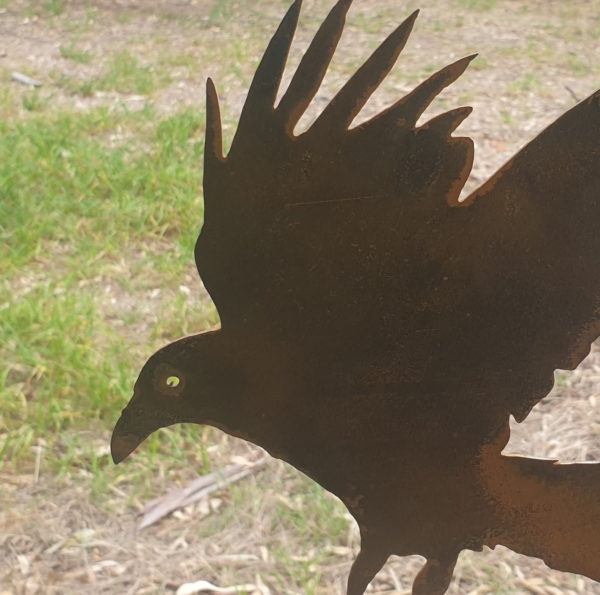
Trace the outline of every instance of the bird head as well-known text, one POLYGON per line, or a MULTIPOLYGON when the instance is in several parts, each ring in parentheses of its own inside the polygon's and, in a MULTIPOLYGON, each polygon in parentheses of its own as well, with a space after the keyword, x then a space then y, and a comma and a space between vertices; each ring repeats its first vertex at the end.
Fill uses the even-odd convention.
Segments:
POLYGON ((218 425, 223 416, 223 410, 231 410, 230 400, 236 392, 232 385, 233 377, 227 370, 226 358, 220 356, 213 333, 204 333, 179 339, 154 353, 144 365, 134 386, 133 396, 123 411, 113 431, 111 442, 111 453, 115 463, 121 462, 148 436, 160 428, 183 422, 218 425))

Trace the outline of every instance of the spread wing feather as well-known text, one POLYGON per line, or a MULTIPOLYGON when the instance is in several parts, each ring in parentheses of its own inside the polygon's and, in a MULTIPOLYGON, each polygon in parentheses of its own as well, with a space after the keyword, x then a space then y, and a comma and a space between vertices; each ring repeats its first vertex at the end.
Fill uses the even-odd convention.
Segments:
POLYGON ((479 301, 482 314, 489 306, 488 317, 493 327, 498 327, 498 345, 493 354, 502 371, 502 361, 512 361, 510 375, 523 384, 521 388, 513 382, 513 413, 521 421, 537 400, 545 396, 554 368, 574 369, 589 351, 590 345, 600 334, 600 148, 600 90, 571 109, 526 146, 486 183, 467 198, 462 209, 468 215, 465 242, 473 252, 465 262, 472 299, 479 301))
POLYGON ((600 92, 578 105, 542 133, 464 203, 457 200, 473 163, 473 141, 451 135, 471 108, 452 110, 417 128, 416 121, 438 93, 460 76, 473 56, 447 66, 383 112, 352 130, 349 124, 394 64, 410 33, 416 16, 415 12, 389 36, 341 90, 307 131, 295 137, 292 130, 318 89, 341 34, 350 1, 339 0, 320 29, 277 107, 274 103, 301 5, 294 2, 270 43, 256 73, 228 157, 222 155, 218 102, 212 81, 207 84, 207 123, 205 169, 205 222, 195 250, 198 269, 220 312, 223 332, 257 334, 294 347, 302 358, 318 351, 321 365, 351 369, 349 386, 377 386, 405 395, 415 386, 438 399, 451 397, 463 424, 466 409, 486 401, 491 423, 503 424, 509 411, 520 420, 551 387, 553 368, 576 366, 600 331, 600 235, 595 231, 600 218, 600 92))

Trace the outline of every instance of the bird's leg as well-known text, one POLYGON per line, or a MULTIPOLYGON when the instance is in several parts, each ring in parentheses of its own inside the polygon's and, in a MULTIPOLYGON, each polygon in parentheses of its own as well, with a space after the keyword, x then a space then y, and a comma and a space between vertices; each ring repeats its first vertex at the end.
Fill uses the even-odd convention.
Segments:
POLYGON ((363 540, 360 551, 353 564, 348 578, 347 595, 363 595, 368 585, 385 563, 388 557, 388 554, 379 549, 366 547, 363 540))
POLYGON ((453 575, 453 571, 457 561, 457 556, 451 556, 442 560, 434 559, 428 559, 417 575, 413 583, 412 590, 412 595, 445 595, 453 575))

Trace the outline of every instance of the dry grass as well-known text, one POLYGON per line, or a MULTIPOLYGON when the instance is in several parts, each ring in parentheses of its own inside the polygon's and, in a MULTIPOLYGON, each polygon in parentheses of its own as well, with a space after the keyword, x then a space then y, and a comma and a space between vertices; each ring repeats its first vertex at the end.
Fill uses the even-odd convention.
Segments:
MULTIPOLYGON (((219 469, 241 457, 252 460, 262 455, 257 448, 207 428, 191 438, 203 447, 186 451, 184 462, 163 454, 178 435, 164 430, 145 452, 163 445, 157 456, 135 457, 117 472, 107 461, 108 428, 118 412, 85 430, 75 426, 69 467, 61 467, 71 435, 62 436, 61 449, 45 447, 51 437, 37 434, 27 463, 0 468, 0 593, 164 593, 201 579, 220 586, 254 584, 260 593, 343 593, 345 578, 358 546, 357 530, 340 503, 289 466, 273 459, 264 472, 213 494, 208 500, 189 506, 141 533, 136 530, 136 513, 150 497, 194 478, 198 470, 219 469)), ((204 80, 209 74, 216 79, 224 107, 225 133, 230 139, 250 78, 265 43, 287 4, 278 0, 170 2, 82 1, 41 3, 24 0, 0 0, 0 66, 3 70, 0 117, 27 120, 33 114, 66 110, 75 114, 103 106, 137 111, 150 101, 157 115, 177 113, 187 107, 203 110, 204 80), (11 70, 23 71, 45 83, 37 94, 8 81, 11 70)), ((339 53, 307 120, 314 116, 372 47, 407 14, 420 5, 422 13, 400 65, 367 107, 367 111, 380 109, 430 71, 476 50, 482 55, 467 73, 431 110, 469 103, 476 109, 460 130, 476 139, 477 156, 470 187, 481 183, 522 144, 567 108, 597 88, 600 72, 600 19, 587 0, 569 2, 454 0, 408 0, 400 5, 394 0, 356 0, 339 53)), ((181 308, 195 311, 190 321, 214 324, 209 304, 197 305, 200 288, 189 252, 189 267, 167 286, 169 259, 175 249, 168 235, 147 243, 144 254, 132 253, 111 261, 88 284, 100 297, 106 324, 137 347, 138 360, 178 331, 158 314, 179 295, 181 308), (167 263, 157 272, 153 262, 167 263)), ((569 461, 600 460, 600 351, 596 348, 575 373, 560 375, 555 391, 514 431, 508 451, 569 461)), ((584 578, 551 571, 543 563, 501 549, 461 555, 450 594, 600 594, 600 585, 584 578)), ((416 558, 391 560, 374 582, 372 592, 407 593, 421 560, 416 558)), ((292 68, 331 2, 306 0, 302 20, 290 59, 292 68)), ((114 148, 136 142, 142 152, 149 142, 141 119, 134 131, 124 128, 106 139, 114 148)), ((25 270, 13 280, 15 294, 23 300, 43 273, 25 270)))

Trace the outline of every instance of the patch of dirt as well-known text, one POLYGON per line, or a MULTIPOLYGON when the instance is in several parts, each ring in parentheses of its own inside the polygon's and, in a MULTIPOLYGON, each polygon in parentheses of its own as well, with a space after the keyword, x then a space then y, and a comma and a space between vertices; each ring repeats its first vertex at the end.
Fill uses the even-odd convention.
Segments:
MULTIPOLYGON (((257 584, 257 592, 292 593, 277 579, 278 550, 291 540, 274 524, 268 508, 305 481, 301 474, 274 459, 266 471, 244 483, 246 501, 233 506, 229 490, 169 517, 140 534, 131 508, 143 505, 118 485, 109 485, 110 498, 96 502, 88 471, 78 480, 48 477, 43 468, 36 475, 1 475, 0 546, 0 593, 136 593, 175 592, 182 584, 202 579, 221 585, 257 584), (234 511, 240 523, 223 522, 234 511)), ((477 50, 482 56, 428 113, 468 103, 476 108, 459 131, 476 139, 476 159, 468 190, 480 184, 522 145, 574 103, 597 89, 600 78, 600 44, 588 32, 600 29, 598 3, 575 0, 571 2, 506 0, 491 11, 469 10, 469 2, 407 1, 398 7, 396 0, 357 0, 330 74, 303 123, 314 117, 351 73, 346 64, 357 64, 401 19, 419 5, 423 11, 399 65, 366 107, 364 117, 376 112, 413 87, 424 73, 477 50)), ((225 112, 238 114, 260 52, 285 9, 279 0, 257 0, 248 20, 235 18, 239 2, 230 1, 226 18, 214 17, 222 3, 217 0, 161 1, 103 0, 92 4, 81 1, 65 2, 65 12, 57 17, 29 7, 40 4, 17 0, 0 9, 0 67, 17 105, 30 90, 9 79, 12 71, 24 72, 44 83, 40 91, 54 107, 86 110, 99 105, 136 109, 150 99, 163 113, 195 105, 202 111, 206 76, 212 75, 217 83, 225 112), (198 56, 196 67, 171 66, 169 83, 148 97, 103 91, 87 97, 71 93, 55 83, 57 72, 67 78, 99 77, 109 57, 125 48, 156 69, 161 54, 198 56), (71 42, 95 56, 91 64, 78 64, 61 56, 60 47, 71 42)), ((569 461, 600 460, 600 350, 596 348, 575 372, 561 377, 554 392, 535 408, 523 425, 514 424, 508 451, 569 461)), ((495 552, 462 553, 449 593, 600 594, 600 585, 590 580, 548 570, 542 563, 499 548, 495 552)), ((354 525, 349 521, 347 538, 326 554, 325 563, 308 571, 321 577, 315 593, 343 593, 345 578, 359 543, 354 525)), ((421 562, 415 557, 391 561, 378 576, 371 592, 406 593, 421 562)), ((289 59, 291 72, 331 2, 306 0, 299 30, 289 59)), ((212 455, 217 467, 236 455, 257 457, 258 449, 218 434, 212 455)), ((108 282, 107 298, 115 317, 132 307, 124 290, 108 282)), ((311 557, 311 551, 289 553, 299 566, 311 557)), ((150 292, 142 308, 148 314, 158 301, 150 292)), ((97 439, 107 445, 107 434, 97 439)), ((148 469, 149 481, 156 470, 148 469)), ((181 283, 190 288, 192 279, 181 283)))

